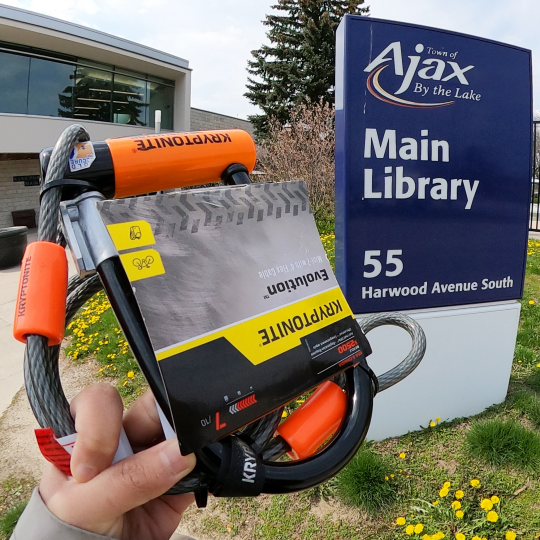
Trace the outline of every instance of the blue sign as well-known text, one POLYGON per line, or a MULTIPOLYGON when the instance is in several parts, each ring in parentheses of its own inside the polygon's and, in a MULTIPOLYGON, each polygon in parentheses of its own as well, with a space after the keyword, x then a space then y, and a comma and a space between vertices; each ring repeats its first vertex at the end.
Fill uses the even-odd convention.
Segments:
POLYGON ((357 16, 345 16, 337 33, 336 92, 336 274, 354 313, 363 313, 446 306, 514 299, 522 297, 526 256, 531 177, 532 127, 531 56, 528 50, 462 34, 357 16))

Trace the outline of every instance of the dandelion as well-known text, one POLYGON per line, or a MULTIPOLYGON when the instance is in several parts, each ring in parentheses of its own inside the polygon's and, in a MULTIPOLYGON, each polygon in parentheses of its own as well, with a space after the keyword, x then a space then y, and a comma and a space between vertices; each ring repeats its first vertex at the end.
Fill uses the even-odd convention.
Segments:
POLYGON ((427 534, 425 534, 422 536, 422 540, 432 540, 433 538, 433 537, 427 534))
POLYGON ((398 517, 396 520, 396 524, 400 526, 401 526, 405 525, 406 521, 407 520, 403 517, 398 517))
POLYGON ((490 498, 492 499, 490 499, 493 504, 496 504, 500 502, 500 500, 498 496, 495 495, 490 498))
POLYGON ((464 492, 461 490, 457 490, 455 493, 455 498, 458 499, 462 499, 464 496, 464 492))
POLYGON ((422 523, 417 523, 414 528, 414 532, 415 534, 419 534, 423 531, 424 527, 422 523))
MULTIPOLYGON (((477 479, 475 478, 470 481, 470 485, 474 488, 477 488, 481 486, 480 481, 477 479)), ((538 364, 538 367, 540 367, 540 364, 538 364)))
POLYGON ((134 378, 135 375, 133 371, 129 371, 127 374, 127 377, 130 378, 134 378))
POLYGON ((493 504, 491 500, 489 499, 483 499, 480 504, 480 506, 483 510, 488 511, 492 509, 493 508, 493 504))
POLYGON ((489 522, 493 523, 497 522, 499 516, 498 516, 497 512, 496 512, 492 510, 487 513, 486 518, 489 522))
POLYGON ((436 417, 436 421, 439 422, 441 421, 441 418, 440 417, 436 417))
POLYGON ((388 481, 389 479, 389 477, 387 476, 385 476, 385 480, 388 481))
POLYGON ((473 536, 471 540, 481 540, 483 539, 477 536, 473 536))
POLYGON ((451 503, 451 507, 455 510, 457 510, 461 509, 461 503, 458 501, 456 500, 451 503))
POLYGON ((432 538, 435 540, 441 540, 445 538, 445 534, 440 531, 438 531, 432 538))
POLYGON ((447 482, 444 482, 443 487, 444 488, 449 489, 447 488, 451 487, 451 483, 449 481, 445 481, 447 482))
POLYGON ((125 387, 127 385, 128 381, 127 380, 123 382, 122 386, 125 387))
POLYGON ((406 454, 403 452, 402 451, 399 455, 400 460, 401 459, 405 459, 406 458, 406 454))
POLYGON ((436 426, 436 422, 435 421, 431 421, 429 425, 431 426, 429 427, 434 427, 436 426))
POLYGON ((100 368, 99 371, 99 372, 103 372, 104 368, 100 368))
POLYGON ((507 531, 505 535, 505 539, 508 540, 515 540, 517 535, 516 534, 515 532, 511 531, 507 531))
POLYGON ((439 497, 442 498, 443 498, 447 496, 449 492, 447 488, 442 488, 439 492, 439 497))
POLYGON ((410 536, 411 535, 414 533, 414 526, 411 524, 409 524, 406 528, 405 530, 406 534, 410 536))
POLYGON ((466 538, 464 534, 460 532, 459 532, 455 534, 455 539, 458 540, 466 540, 466 538))
POLYGON ((432 506, 437 506, 439 503, 438 499, 437 501, 436 499, 432 504, 434 505, 432 506))
POLYGON ((529 304, 532 305, 536 304, 535 303, 535 301, 533 300, 529 300, 529 304))
POLYGON ((393 474, 391 474, 390 477, 393 478, 396 476, 393 474))
POLYGON ((464 512, 461 510, 457 510, 455 514, 456 518, 461 519, 464 517, 464 512))

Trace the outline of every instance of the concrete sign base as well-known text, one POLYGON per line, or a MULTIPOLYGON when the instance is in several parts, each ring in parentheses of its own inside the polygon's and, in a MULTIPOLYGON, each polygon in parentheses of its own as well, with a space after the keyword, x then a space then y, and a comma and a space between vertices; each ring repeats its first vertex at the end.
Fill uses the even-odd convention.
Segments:
MULTIPOLYGON (((515 300, 494 303, 411 311, 405 312, 423 327, 427 340, 427 348, 425 356, 418 368, 405 380, 376 396, 374 402, 373 416, 367 439, 379 441, 389 437, 399 436, 428 426, 430 421, 439 416, 443 421, 478 414, 490 406, 504 401, 507 392, 517 334, 521 304, 515 300)), ((368 363, 377 375, 384 373, 402 360, 409 351, 411 341, 409 335, 399 327, 385 326, 369 332, 368 337, 374 352, 368 359, 368 363)), ((363 315, 356 318, 361 322, 363 315)))

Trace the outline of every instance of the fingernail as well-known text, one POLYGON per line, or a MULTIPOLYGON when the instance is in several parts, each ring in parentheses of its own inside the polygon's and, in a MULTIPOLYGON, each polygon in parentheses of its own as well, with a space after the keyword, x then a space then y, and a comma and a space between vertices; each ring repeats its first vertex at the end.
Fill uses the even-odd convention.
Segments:
POLYGON ((98 472, 96 467, 86 464, 79 464, 76 468, 73 475, 76 480, 81 483, 88 482, 96 476, 98 472))
POLYGON ((177 439, 170 439, 164 444, 160 452, 160 456, 166 466, 171 470, 172 474, 177 475, 181 473, 187 473, 192 470, 195 464, 195 458, 193 454, 186 456, 182 456, 180 452, 178 441, 177 439))

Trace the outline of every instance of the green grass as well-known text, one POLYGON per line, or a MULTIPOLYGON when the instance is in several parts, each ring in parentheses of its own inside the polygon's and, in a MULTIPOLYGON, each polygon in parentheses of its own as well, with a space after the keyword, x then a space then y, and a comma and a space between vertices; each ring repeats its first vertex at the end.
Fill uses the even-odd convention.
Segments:
POLYGON ((473 456, 481 459, 494 466, 506 466, 511 465, 521 468, 538 469, 540 462, 540 435, 524 427, 519 421, 511 419, 505 420, 494 418, 475 422, 472 426, 465 439, 465 450, 473 456))
POLYGON ((10 537, 17 523, 20 516, 26 507, 29 501, 25 501, 19 503, 15 506, 4 512, 0 516, 0 537, 2 540, 7 539, 10 537))
POLYGON ((398 487, 395 475, 393 473, 393 467, 388 458, 373 451, 369 446, 365 445, 359 451, 353 459, 339 474, 337 478, 337 489, 338 493, 346 503, 359 507, 371 513, 375 513, 391 506, 397 498, 398 492, 398 487))

